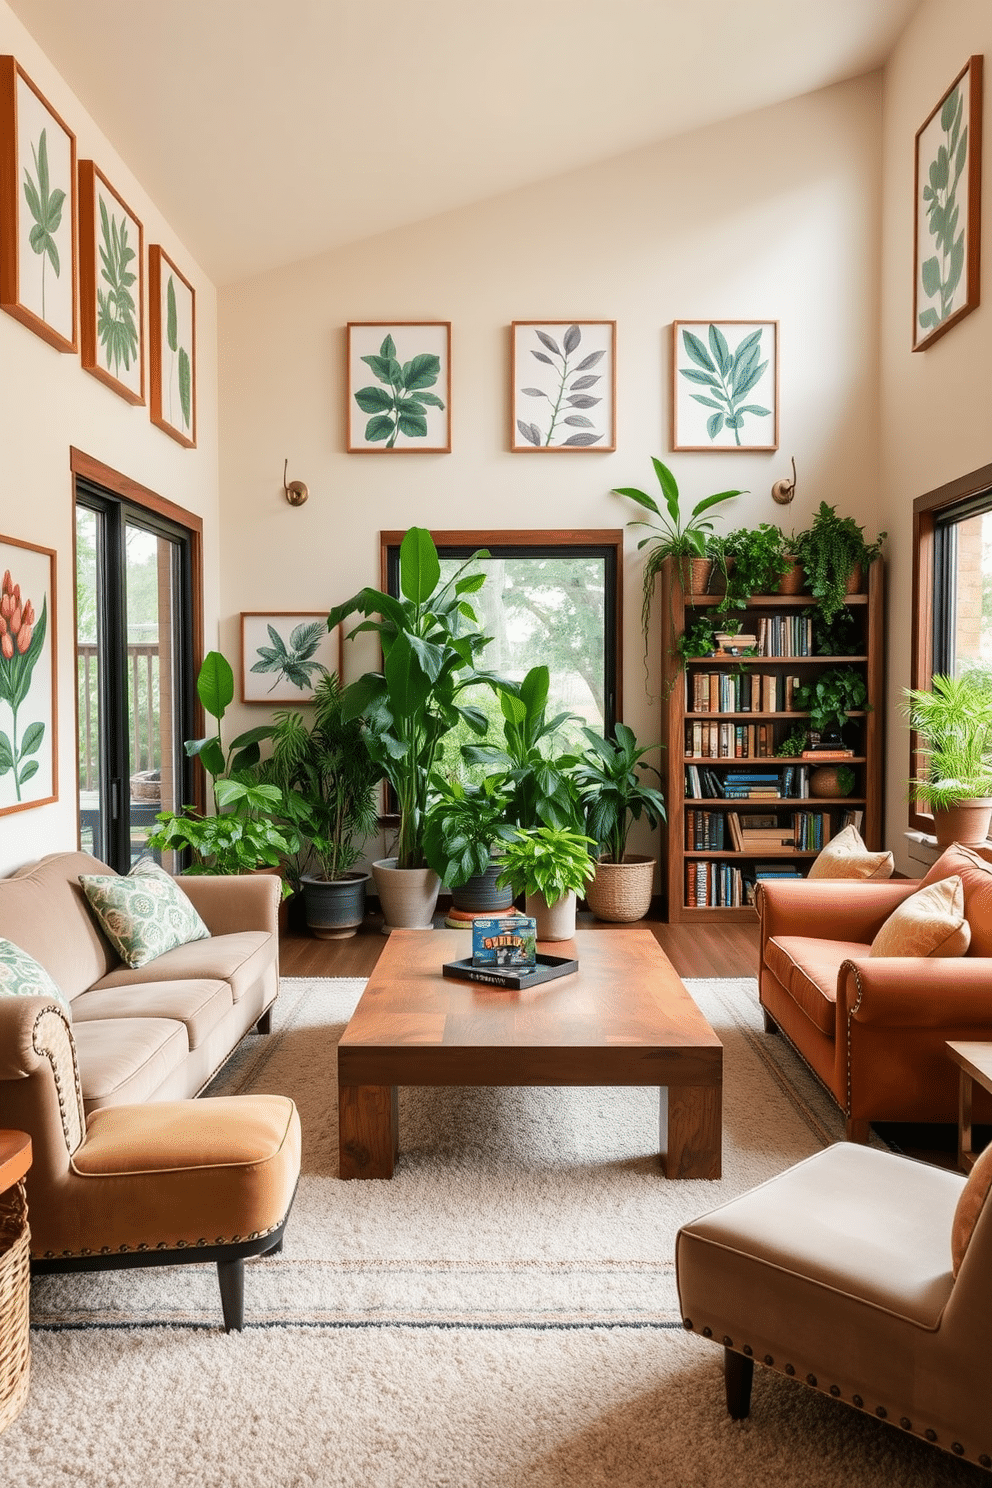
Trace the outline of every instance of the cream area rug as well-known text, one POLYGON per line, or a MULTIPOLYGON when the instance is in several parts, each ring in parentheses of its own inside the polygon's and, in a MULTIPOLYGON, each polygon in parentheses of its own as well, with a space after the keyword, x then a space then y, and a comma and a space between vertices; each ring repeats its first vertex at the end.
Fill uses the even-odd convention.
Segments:
POLYGON ((548 1488, 552 1485, 696 1488, 779 1488, 910 1488, 988 1482, 977 1470, 782 1378, 757 1370, 751 1420, 734 1424, 724 1410, 721 1349, 681 1330, 672 1252, 678 1225, 842 1136, 839 1115, 782 1040, 762 1034, 753 980, 688 981, 689 990, 725 1044, 724 1179, 667 1182, 657 1158, 658 1094, 654 1089, 403 1089, 400 1094, 400 1160, 392 1182, 337 1179, 335 1049, 364 983, 357 980, 284 980, 271 1036, 247 1038, 209 1093, 261 1090, 289 1094, 299 1105, 304 1131, 303 1172, 282 1255, 247 1263, 245 1332, 224 1335, 213 1266, 40 1278, 32 1286, 32 1381, 26 1410, 0 1439, 0 1484, 28 1488, 274 1488, 321 1485, 345 1488, 548 1488))

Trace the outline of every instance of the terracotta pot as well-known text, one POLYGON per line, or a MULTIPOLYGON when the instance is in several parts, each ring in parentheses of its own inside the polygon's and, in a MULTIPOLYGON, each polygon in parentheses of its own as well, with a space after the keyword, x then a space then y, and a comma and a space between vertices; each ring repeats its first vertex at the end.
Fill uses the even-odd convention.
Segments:
POLYGON ((536 937, 538 941, 560 941, 574 938, 576 931, 576 893, 570 890, 564 897, 549 905, 541 894, 527 895, 525 901, 527 914, 537 921, 536 937))
POLYGON ((631 855, 619 863, 604 859, 597 862, 595 878, 586 887, 586 899, 590 910, 600 920, 615 923, 629 923, 642 919, 650 909, 656 860, 644 855, 631 855))
POLYGON ((939 847, 947 847, 956 842, 966 845, 984 844, 989 834, 989 829, 992 822, 992 798, 973 798, 942 809, 933 809, 934 830, 939 847))
POLYGON ((797 594, 802 592, 805 582, 805 571, 796 558, 790 555, 786 555, 786 561, 790 564, 790 568, 782 575, 776 588, 775 592, 782 594, 797 594))
POLYGON ((845 588, 846 594, 862 593, 864 585, 864 570, 859 563, 849 576, 845 588))
POLYGON ((431 930, 440 886, 440 879, 434 871, 428 868, 399 869, 395 858, 376 861, 372 865, 372 873, 378 892, 384 918, 382 933, 389 934, 394 929, 406 928, 431 930))
POLYGON ((339 879, 331 880, 304 876, 301 881, 307 927, 315 937, 323 939, 339 939, 353 936, 362 922, 365 912, 366 887, 371 875, 365 872, 351 872, 339 879))

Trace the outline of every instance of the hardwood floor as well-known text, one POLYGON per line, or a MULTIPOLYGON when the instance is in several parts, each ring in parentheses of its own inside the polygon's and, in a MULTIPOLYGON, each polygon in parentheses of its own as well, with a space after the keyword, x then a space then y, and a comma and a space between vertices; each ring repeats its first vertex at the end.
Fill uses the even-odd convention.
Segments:
MULTIPOLYGON (((680 977, 737 977, 757 975, 758 924, 707 925, 699 926, 673 925, 650 919, 639 923, 650 928, 680 977)), ((387 941, 380 931, 381 916, 370 914, 356 936, 340 941, 320 941, 304 931, 290 929, 281 937, 280 966, 282 975, 294 977, 368 977, 387 941)), ((585 911, 578 916, 579 934, 584 926, 622 935, 628 927, 621 925, 605 925, 585 911)))

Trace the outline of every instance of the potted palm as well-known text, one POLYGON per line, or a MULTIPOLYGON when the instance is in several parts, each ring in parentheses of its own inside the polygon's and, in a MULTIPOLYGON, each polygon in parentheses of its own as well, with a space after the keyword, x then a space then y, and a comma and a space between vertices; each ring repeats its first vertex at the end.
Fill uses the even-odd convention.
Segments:
POLYGON ((916 731, 926 773, 909 781, 911 794, 922 807, 932 812, 938 845, 947 846, 953 842, 974 843, 986 841, 992 819, 992 687, 985 677, 933 675, 931 690, 904 689, 909 725, 916 731))
POLYGON ((278 786, 284 794, 290 822, 299 836, 299 849, 286 863, 291 885, 301 892, 307 926, 316 937, 328 940, 354 935, 364 916, 366 888, 370 874, 356 867, 364 840, 377 826, 375 791, 383 773, 366 750, 361 721, 342 718, 342 689, 336 675, 326 672, 315 685, 312 717, 308 723, 298 711, 285 711, 275 714, 271 756, 258 767, 262 780, 278 786))
POLYGON ((586 815, 586 830, 600 848, 594 875, 585 891, 589 908, 599 919, 611 922, 632 922, 643 918, 650 906, 656 860, 648 855, 627 854, 628 833, 634 821, 643 817, 654 827, 667 818, 662 792, 645 782, 637 771, 650 770, 661 778, 656 768, 642 763, 643 757, 661 745, 638 746, 635 735, 627 725, 618 722, 613 740, 604 738, 588 728, 583 730, 588 742, 587 754, 575 772, 586 815))
MULTIPOLYGON (((221 734, 221 723, 234 697, 233 669, 220 652, 212 651, 205 656, 197 680, 197 693, 206 712, 216 720, 216 731, 202 739, 185 741, 187 755, 198 758, 211 782, 214 812, 206 815, 187 805, 181 813, 163 812, 156 819, 160 825, 146 838, 149 849, 191 854, 193 862, 184 870, 191 874, 239 874, 262 870, 280 872, 283 859, 299 846, 295 830, 287 820, 287 803, 281 787, 257 779, 261 743, 272 735, 271 725, 258 726, 237 736, 225 750, 221 734)), ((283 880, 283 895, 290 890, 283 880)))
POLYGON ((509 885, 515 895, 524 894, 527 913, 537 920, 537 941, 570 940, 575 934, 576 898, 596 870, 588 849, 595 846, 593 839, 570 829, 541 826, 528 830, 520 830, 504 847, 499 883, 509 885))
POLYGON ((429 865, 438 875, 442 884, 451 889, 453 907, 472 912, 491 912, 509 908, 513 898, 512 890, 496 883, 501 867, 501 846, 514 837, 515 831, 507 818, 509 796, 500 777, 486 776, 478 786, 466 785, 435 772, 432 778, 433 798, 427 812, 424 831, 424 851, 429 865))
POLYGON ((384 932, 400 927, 430 929, 440 885, 438 875, 426 862, 423 839, 431 776, 442 737, 462 720, 480 738, 489 726, 483 711, 459 701, 462 690, 478 682, 496 682, 490 675, 476 670, 475 659, 490 639, 481 633, 467 597, 482 588, 486 574, 467 572, 475 558, 489 555, 482 549, 443 584, 436 546, 426 529, 411 527, 400 545, 399 597, 368 587, 330 612, 327 623, 330 629, 357 613, 367 617, 350 635, 371 629, 379 634, 383 658, 382 671, 368 672, 343 691, 342 720, 362 719, 366 749, 395 790, 399 816, 396 856, 373 863, 373 873, 385 916, 384 932))
POLYGON ((650 546, 645 559, 642 596, 642 627, 646 650, 648 642, 655 581, 665 559, 671 556, 676 562, 676 570, 683 588, 693 592, 706 587, 705 579, 698 580, 693 570, 693 560, 707 560, 707 539, 713 533, 713 523, 705 514, 715 507, 745 492, 733 489, 706 496, 696 503, 686 518, 681 513, 679 486, 671 470, 659 459, 652 457, 652 463, 660 486, 666 509, 662 511, 654 497, 638 488, 614 488, 612 493, 628 497, 657 518, 657 522, 635 519, 628 526, 647 526, 650 534, 639 541, 638 550, 650 546))

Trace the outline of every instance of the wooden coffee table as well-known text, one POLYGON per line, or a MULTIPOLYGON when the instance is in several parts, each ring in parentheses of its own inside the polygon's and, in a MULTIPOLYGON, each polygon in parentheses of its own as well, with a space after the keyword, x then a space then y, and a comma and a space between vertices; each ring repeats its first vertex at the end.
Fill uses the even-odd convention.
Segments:
POLYGON ((465 931, 393 931, 338 1047, 340 1177, 345 1178, 391 1178, 398 1149, 398 1086, 660 1086, 660 1148, 663 1170, 669 1178, 720 1178, 723 1048, 648 929, 626 929, 581 931, 573 941, 540 946, 545 953, 577 958, 577 973, 518 992, 443 977, 440 967, 469 953, 465 931))

